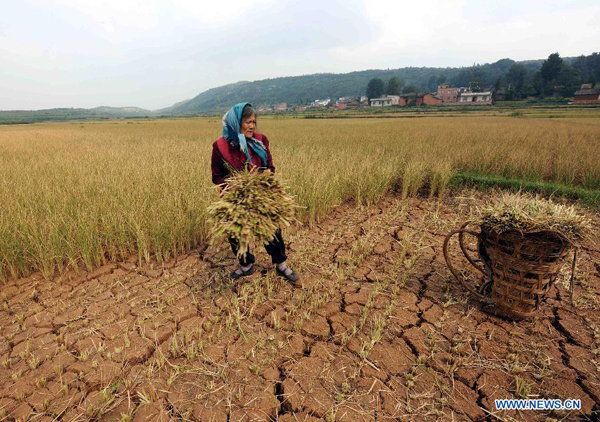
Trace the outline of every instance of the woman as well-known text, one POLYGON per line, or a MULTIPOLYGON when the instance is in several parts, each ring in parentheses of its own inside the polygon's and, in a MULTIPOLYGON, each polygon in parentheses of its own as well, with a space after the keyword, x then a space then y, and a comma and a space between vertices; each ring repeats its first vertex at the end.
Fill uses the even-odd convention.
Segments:
MULTIPOLYGON (((229 173, 227 164, 237 171, 243 170, 246 163, 258 167, 262 170, 267 169, 273 172, 275 171, 267 137, 255 131, 256 127, 256 111, 250 103, 239 103, 232 107, 223 117, 223 130, 222 135, 213 145, 212 158, 211 162, 213 183, 224 187, 229 173)), ((285 245, 279 228, 274 234, 273 240, 264 246, 276 267, 277 273, 294 285, 299 279, 299 275, 286 265, 285 245)), ((239 260, 240 267, 231 273, 230 277, 235 280, 252 274, 255 270, 254 266, 255 258, 248 250, 244 258, 239 260)), ((237 239, 229 238, 232 251, 236 256, 239 249, 237 239)))

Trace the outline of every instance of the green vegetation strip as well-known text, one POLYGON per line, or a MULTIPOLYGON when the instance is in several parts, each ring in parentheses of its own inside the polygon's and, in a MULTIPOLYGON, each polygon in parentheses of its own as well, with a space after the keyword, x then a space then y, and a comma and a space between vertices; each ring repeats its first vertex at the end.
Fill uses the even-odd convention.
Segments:
POLYGON ((600 210, 600 191, 587 189, 577 186, 567 186, 562 184, 551 182, 543 182, 527 181, 516 179, 510 179, 497 175, 484 175, 465 172, 454 174, 450 182, 450 187, 468 186, 483 189, 487 189, 497 187, 514 191, 522 191, 538 193, 547 196, 558 196, 574 200, 579 200, 585 205, 595 209, 600 210))

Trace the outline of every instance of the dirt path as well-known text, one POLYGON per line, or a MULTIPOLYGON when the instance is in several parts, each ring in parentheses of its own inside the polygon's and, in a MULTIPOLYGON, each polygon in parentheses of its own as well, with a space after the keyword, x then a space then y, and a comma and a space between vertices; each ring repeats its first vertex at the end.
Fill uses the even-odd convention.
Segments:
POLYGON ((488 420, 598 420, 600 393, 600 251, 584 247, 579 258, 575 308, 564 299, 565 289, 553 287, 537 319, 516 323, 488 314, 453 281, 440 253, 444 235, 469 217, 470 209, 482 200, 466 195, 444 200, 386 198, 380 205, 361 209, 343 205, 317 227, 286 230, 291 264, 302 273, 302 288, 294 288, 276 277, 263 250, 256 254, 261 270, 234 290, 225 275, 235 266, 227 245, 222 244, 189 254, 160 268, 139 268, 134 262, 107 266, 88 274, 72 275, 51 283, 34 276, 0 286, 0 419, 65 420, 162 420, 177 419, 207 421, 277 420, 281 421, 488 420), (581 399, 582 412, 496 412, 493 399, 519 397, 581 399))

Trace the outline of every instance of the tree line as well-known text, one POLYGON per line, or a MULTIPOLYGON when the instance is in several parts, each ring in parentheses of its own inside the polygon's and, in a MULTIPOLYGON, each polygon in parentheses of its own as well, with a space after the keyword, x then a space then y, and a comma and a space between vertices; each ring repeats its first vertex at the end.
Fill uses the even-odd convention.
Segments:
MULTIPOLYGON (((290 106, 310 103, 317 99, 348 97, 359 97, 365 94, 365 90, 371 80, 375 78, 381 79, 382 93, 434 92, 439 84, 447 84, 454 86, 471 86, 473 90, 488 89, 492 87, 502 88, 516 99, 536 95, 551 95, 544 92, 544 84, 541 75, 536 77, 541 68, 544 60, 529 60, 516 62, 508 57, 493 63, 477 64, 467 67, 458 68, 444 67, 408 67, 393 69, 374 69, 338 74, 325 73, 288 77, 281 77, 249 82, 248 80, 210 89, 189 100, 178 103, 162 112, 179 115, 186 115, 212 111, 222 112, 236 102, 248 101, 257 106, 266 106, 285 102, 290 106), (514 68, 509 79, 509 72, 514 64, 521 65, 514 68), (389 80, 395 77, 394 82, 390 85, 389 80)), ((599 52, 588 56, 560 58, 567 66, 563 69, 559 79, 568 81, 571 73, 576 75, 575 80, 566 85, 569 90, 581 83, 600 82, 600 73, 599 52)), ((546 92, 553 86, 549 78, 546 84, 546 92)))
POLYGON ((539 67, 534 61, 524 62, 518 62, 508 59, 503 59, 490 65, 475 65, 461 70, 448 78, 444 73, 430 75, 425 83, 418 86, 414 84, 404 85, 398 76, 392 76, 386 83, 381 77, 375 77, 369 80, 366 89, 366 95, 369 99, 380 97, 384 95, 395 95, 425 91, 436 92, 437 86, 445 84, 456 87, 468 87, 475 92, 491 89, 494 95, 504 91, 505 100, 517 100, 529 97, 542 97, 557 96, 566 97, 573 96, 583 82, 593 85, 600 82, 600 53, 594 53, 588 56, 581 56, 574 59, 566 60, 560 57, 559 53, 552 53, 539 67))

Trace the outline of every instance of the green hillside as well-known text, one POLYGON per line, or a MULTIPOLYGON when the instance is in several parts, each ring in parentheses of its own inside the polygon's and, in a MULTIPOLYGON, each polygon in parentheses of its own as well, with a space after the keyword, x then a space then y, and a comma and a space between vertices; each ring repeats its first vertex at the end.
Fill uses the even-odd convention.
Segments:
POLYGON ((469 86, 476 90, 493 89, 495 93, 504 90, 506 101, 521 100, 532 96, 538 98, 571 97, 582 83, 600 83, 600 52, 587 56, 560 58, 558 54, 551 54, 547 60, 529 60, 517 62, 507 58, 494 63, 457 68, 411 67, 385 70, 377 69, 338 74, 326 73, 268 79, 250 82, 243 81, 210 89, 190 99, 178 102, 169 107, 158 110, 147 110, 135 107, 98 107, 89 109, 75 108, 60 108, 41 110, 22 110, 0 111, 0 124, 32 123, 41 121, 96 120, 123 118, 127 119, 184 116, 221 112, 237 102, 248 101, 259 107, 285 103, 289 106, 308 104, 317 99, 348 97, 357 97, 365 94, 370 79, 380 78, 384 83, 393 77, 399 78, 402 92, 435 92, 438 85, 449 84, 456 87, 469 86))
POLYGON ((562 58, 557 54, 551 54, 548 59, 517 61, 506 58, 494 63, 457 68, 411 67, 396 69, 359 71, 342 74, 318 74, 268 79, 251 82, 245 81, 210 89, 189 100, 184 101, 159 111, 166 114, 187 115, 222 110, 240 101, 248 101, 259 107, 272 105, 283 102, 291 106, 309 103, 317 99, 348 97, 355 97, 365 95, 368 82, 374 78, 381 78, 384 82, 395 76, 399 79, 405 92, 435 92, 438 85, 447 84, 457 87, 463 86, 478 90, 492 89, 494 91, 505 89, 507 99, 517 100, 532 96, 540 98, 557 96, 564 97, 572 96, 582 83, 595 83, 600 81, 600 53, 593 53, 589 56, 569 57, 562 58))
MULTIPOLYGON (((238 101, 248 101, 257 106, 268 105, 285 102, 290 105, 305 104, 317 99, 364 96, 365 90, 370 79, 378 77, 386 81, 393 76, 399 77, 405 87, 414 86, 421 91, 435 91, 438 85, 447 82, 457 86, 466 86, 473 77, 479 78, 483 86, 490 86, 510 69, 514 61, 509 59, 503 59, 491 64, 477 65, 465 68, 441 68, 413 67, 383 70, 369 70, 340 74, 318 74, 268 79, 251 82, 245 81, 210 89, 183 103, 164 110, 177 114, 191 114, 227 108, 238 101)), ((525 67, 531 72, 536 71, 541 66, 542 60, 524 62, 525 67)))

